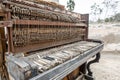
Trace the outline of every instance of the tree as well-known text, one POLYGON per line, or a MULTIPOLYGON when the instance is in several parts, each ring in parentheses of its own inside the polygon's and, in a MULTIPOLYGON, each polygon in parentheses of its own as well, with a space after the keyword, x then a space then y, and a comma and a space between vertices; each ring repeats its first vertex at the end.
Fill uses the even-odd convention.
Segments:
POLYGON ((69 11, 73 11, 75 6, 75 4, 74 0, 69 0, 67 3, 67 7, 69 11))
POLYGON ((108 14, 110 11, 114 13, 115 16, 116 12, 116 8, 118 5, 119 1, 111 0, 104 0, 102 4, 103 4, 105 8, 104 7, 105 14, 105 18, 109 17, 108 16, 108 14))
POLYGON ((113 16, 115 21, 118 22, 120 22, 120 13, 117 13, 117 14, 113 16))
POLYGON ((101 9, 103 8, 99 7, 101 6, 95 3, 91 6, 91 14, 94 15, 94 20, 98 21, 96 20, 100 19, 100 16, 103 10, 101 9))
POLYGON ((100 4, 98 4, 94 3, 91 7, 91 13, 94 17, 93 16, 95 22, 96 21, 100 21, 97 19, 101 19, 101 14, 102 14, 106 15, 104 16, 105 22, 114 21, 114 19, 112 18, 110 18, 110 16, 115 15, 117 13, 117 9, 116 9, 118 6, 118 4, 120 1, 112 0, 105 0, 100 4), (103 7, 104 7, 104 8, 103 9, 103 7), (112 14, 109 14, 110 13, 112 14))
POLYGON ((103 21, 100 19, 98 19, 97 22, 100 23, 103 21))
POLYGON ((119 13, 115 14, 115 15, 108 18, 104 18, 106 19, 103 21, 108 22, 120 22, 120 13, 119 13))
POLYGON ((109 18, 105 18, 105 22, 109 22, 109 18))

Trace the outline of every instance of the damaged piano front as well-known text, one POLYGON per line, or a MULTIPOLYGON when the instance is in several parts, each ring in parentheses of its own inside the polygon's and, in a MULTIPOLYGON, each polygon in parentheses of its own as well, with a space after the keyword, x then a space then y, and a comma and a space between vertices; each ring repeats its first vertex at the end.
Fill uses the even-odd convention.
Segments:
POLYGON ((6 62, 9 74, 14 80, 76 80, 81 76, 87 74, 86 70, 87 62, 89 59, 96 55, 101 51, 103 47, 103 43, 101 41, 93 40, 89 40, 88 37, 88 27, 89 15, 87 14, 81 14, 67 11, 63 6, 57 3, 49 2, 42 0, 1 0, 0 3, 1 3, 0 8, 0 16, 4 18, 2 22, 11 22, 11 26, 3 25, 2 25, 6 30, 7 39, 6 42, 7 47, 5 47, 7 51, 5 52, 7 53, 6 58, 6 62))
POLYGON ((65 73, 67 72, 67 69, 71 68, 72 70, 76 69, 73 67, 79 67, 79 65, 83 64, 85 61, 94 55, 94 53, 88 53, 91 52, 93 50, 99 52, 101 49, 101 44, 96 42, 83 41, 79 41, 81 42, 78 42, 71 44, 58 47, 57 47, 50 49, 45 50, 32 53, 29 53, 33 55, 25 56, 22 55, 22 54, 18 56, 8 56, 8 58, 9 62, 8 62, 10 73, 13 75, 15 75, 15 80, 18 80, 18 76, 19 78, 19 80, 25 80, 27 79, 34 78, 30 80, 60 80, 65 77, 65 75, 61 76, 60 74, 62 74, 66 73, 67 74, 66 75, 71 72, 65 73), (57 76, 60 78, 56 78, 54 79, 55 76, 57 76), (34 76, 38 76, 36 77, 34 76), (39 76, 39 79, 38 77, 39 76))

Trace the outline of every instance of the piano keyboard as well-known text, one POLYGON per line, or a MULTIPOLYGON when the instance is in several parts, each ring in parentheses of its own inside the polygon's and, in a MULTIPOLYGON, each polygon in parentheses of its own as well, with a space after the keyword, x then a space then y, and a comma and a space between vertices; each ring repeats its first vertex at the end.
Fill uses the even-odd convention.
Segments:
POLYGON ((60 47, 58 47, 54 49, 50 49, 46 51, 37 52, 30 56, 24 57, 29 61, 36 65, 40 73, 41 73, 54 67, 65 62, 66 61, 67 61, 79 55, 83 55, 84 52, 90 50, 90 49, 95 47, 101 43, 90 42, 86 41, 82 41, 80 42, 76 42, 78 43, 70 44, 68 47, 67 45, 63 47, 58 48, 60 47))

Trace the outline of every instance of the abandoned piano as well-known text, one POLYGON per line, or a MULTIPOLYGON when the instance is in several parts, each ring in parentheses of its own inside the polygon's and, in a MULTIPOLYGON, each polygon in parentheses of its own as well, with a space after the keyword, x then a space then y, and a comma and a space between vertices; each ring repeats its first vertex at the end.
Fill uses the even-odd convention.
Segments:
POLYGON ((8 72, 11 77, 15 80, 79 80, 85 77, 85 75, 91 77, 92 77, 92 73, 90 69, 90 65, 91 63, 99 61, 100 55, 100 51, 102 50, 103 46, 103 42, 98 40, 96 40, 88 39, 88 23, 89 15, 87 14, 81 14, 67 11, 62 5, 53 2, 49 2, 42 0, 0 0, 0 36, 2 35, 1 39, 2 38, 7 39, 5 40, 1 40, 0 42, 2 42, 6 43, 7 47, 4 46, 3 49, 5 49, 4 54, 6 54, 6 63, 8 72), (95 60, 90 61, 89 59, 93 57, 96 56, 95 60))

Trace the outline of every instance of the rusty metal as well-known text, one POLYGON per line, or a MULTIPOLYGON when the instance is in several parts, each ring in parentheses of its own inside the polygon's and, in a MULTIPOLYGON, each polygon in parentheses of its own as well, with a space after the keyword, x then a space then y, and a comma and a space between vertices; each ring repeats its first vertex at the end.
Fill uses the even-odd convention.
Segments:
POLYGON ((55 9, 64 10, 65 9, 64 6, 56 3, 44 1, 45 0, 4 0, 4 2, 10 1, 11 2, 22 4, 31 6, 32 7, 42 8, 42 9, 55 10, 55 9), (44 6, 43 7, 43 5, 44 5, 44 6))
MULTIPOLYGON (((25 47, 26 49, 27 47, 30 48, 31 51, 33 46, 34 47, 33 49, 35 48, 36 49, 38 48, 34 46, 37 46, 38 44, 39 48, 39 49, 44 47, 44 45, 46 44, 45 48, 46 47, 47 47, 51 44, 55 43, 55 45, 59 44, 57 45, 68 43, 74 41, 83 40, 81 39, 85 36, 84 32, 85 34, 85 30, 84 28, 76 27, 77 28, 73 27, 69 27, 53 26, 43 26, 45 27, 39 26, 34 27, 32 26, 26 26, 22 27, 24 26, 14 25, 17 27, 13 27, 13 41, 14 49, 17 50, 15 49, 19 48, 19 50, 25 47), (75 31, 70 31, 73 30, 75 31), (67 41, 69 42, 66 42, 67 41)), ((24 51, 23 49, 22 51, 24 51)), ((16 50, 15 52, 17 52, 16 50)))
POLYGON ((35 25, 33 26, 38 25, 43 25, 48 26, 46 25, 51 26, 61 26, 70 27, 68 26, 75 27, 75 26, 78 27, 83 27, 83 28, 87 26, 86 24, 82 23, 82 20, 81 23, 74 23, 76 24, 70 23, 61 22, 51 21, 43 21, 29 20, 13 20, 14 24, 17 25, 35 25))
POLYGON ((74 23, 72 22, 76 23, 77 22, 78 23, 79 22, 79 18, 76 16, 71 15, 67 14, 64 13, 66 12, 58 12, 51 10, 53 11, 45 9, 44 10, 39 8, 33 7, 29 6, 31 5, 26 5, 20 4, 19 0, 18 3, 12 2, 8 0, 6 0, 2 2, 12 5, 10 7, 10 10, 13 15, 11 17, 14 19, 26 19, 37 20, 41 20, 56 21, 66 22, 70 22, 74 23))
POLYGON ((5 26, 9 27, 12 27, 12 21, 0 21, 0 27, 7 27, 5 26))

